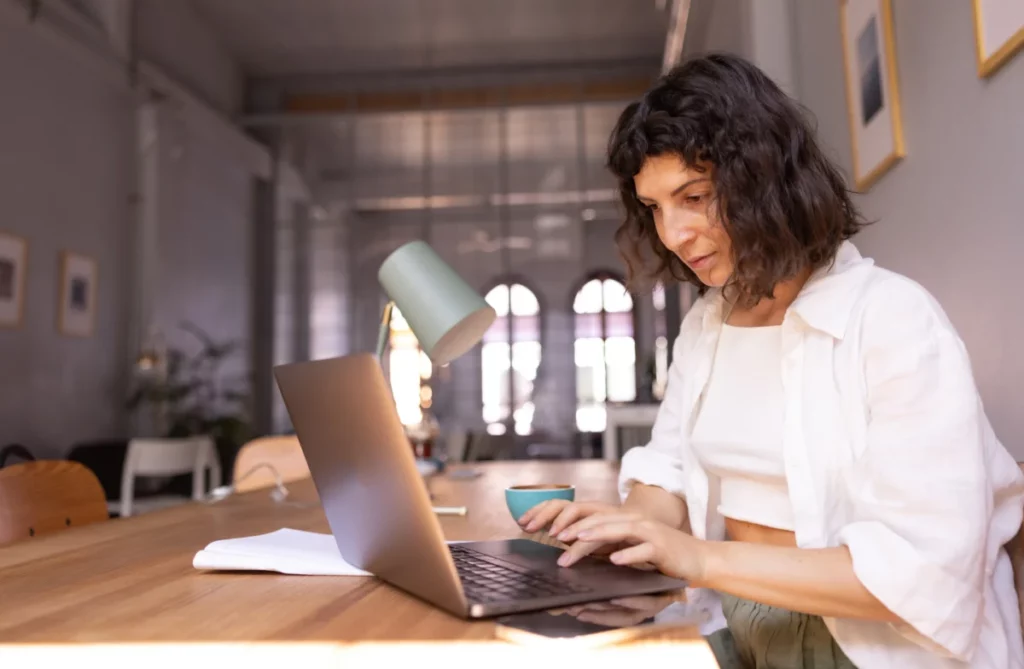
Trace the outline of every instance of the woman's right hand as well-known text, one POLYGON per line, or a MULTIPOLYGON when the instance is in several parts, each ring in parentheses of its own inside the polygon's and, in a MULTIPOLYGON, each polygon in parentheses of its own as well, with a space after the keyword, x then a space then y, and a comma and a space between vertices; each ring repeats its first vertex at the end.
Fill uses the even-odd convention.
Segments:
POLYGON ((523 530, 531 533, 545 530, 553 537, 571 545, 559 560, 574 563, 584 556, 593 554, 606 555, 625 547, 621 542, 609 543, 602 542, 568 541, 560 535, 579 521, 599 515, 617 515, 622 513, 622 506, 596 502, 571 502, 560 499, 552 499, 541 503, 527 511, 518 521, 523 530))

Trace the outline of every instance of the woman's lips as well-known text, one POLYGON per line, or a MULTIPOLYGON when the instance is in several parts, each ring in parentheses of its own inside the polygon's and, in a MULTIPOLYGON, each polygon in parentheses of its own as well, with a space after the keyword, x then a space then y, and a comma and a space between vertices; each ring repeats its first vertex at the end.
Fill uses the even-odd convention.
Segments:
POLYGON ((697 256, 687 260, 686 263, 692 270, 697 270, 704 269, 709 266, 712 259, 715 254, 714 253, 710 253, 701 256, 697 256))

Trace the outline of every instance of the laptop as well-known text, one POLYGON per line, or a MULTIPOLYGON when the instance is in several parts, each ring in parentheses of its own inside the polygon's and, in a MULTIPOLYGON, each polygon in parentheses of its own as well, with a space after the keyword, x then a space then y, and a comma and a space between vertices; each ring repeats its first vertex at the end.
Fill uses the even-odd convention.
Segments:
MULTIPOLYGON (((345 560, 388 583, 457 616, 465 618, 483 618, 621 597, 679 590, 687 584, 655 572, 614 565, 598 558, 585 558, 568 569, 556 565, 561 549, 524 539, 447 544, 399 417, 390 389, 377 358, 369 353, 275 367, 274 373, 316 487, 332 533, 345 560)), ((469 513, 487 513, 492 510, 469 508, 469 513)))

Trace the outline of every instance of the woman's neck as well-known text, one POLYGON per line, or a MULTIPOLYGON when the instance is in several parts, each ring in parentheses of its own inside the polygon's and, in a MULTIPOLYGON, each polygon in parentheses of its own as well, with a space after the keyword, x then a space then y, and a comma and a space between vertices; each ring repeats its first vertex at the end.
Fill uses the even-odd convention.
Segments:
POLYGON ((812 271, 808 269, 803 271, 795 277, 778 283, 774 289, 772 298, 763 298, 752 306, 746 307, 735 301, 731 301, 726 322, 730 325, 742 327, 759 327, 779 325, 783 322, 786 312, 810 277, 812 271))

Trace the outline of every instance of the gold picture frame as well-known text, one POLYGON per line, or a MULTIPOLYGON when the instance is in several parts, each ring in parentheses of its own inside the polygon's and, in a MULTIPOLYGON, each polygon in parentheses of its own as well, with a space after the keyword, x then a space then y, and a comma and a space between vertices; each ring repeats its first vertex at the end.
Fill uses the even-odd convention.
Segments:
POLYGON ((857 191, 866 191, 906 155, 902 124, 894 29, 891 0, 838 0, 840 4, 840 24, 854 180, 857 191))
POLYGON ((978 77, 987 79, 1013 58, 1014 55, 1024 47, 1024 4, 1019 0, 972 0, 972 4, 978 77), (994 26, 998 26, 998 45, 988 45, 986 37, 986 18, 994 13, 997 17, 991 21, 994 26), (987 11, 998 7, 997 12, 987 11))
POLYGON ((58 309, 58 328, 61 334, 76 337, 89 337, 94 333, 97 310, 97 298, 98 270, 96 261, 91 257, 71 252, 63 251, 61 256, 60 293, 58 309))
POLYGON ((0 232, 0 328, 16 328, 22 325, 24 318, 26 295, 26 287, 29 246, 26 239, 13 234, 0 232))

